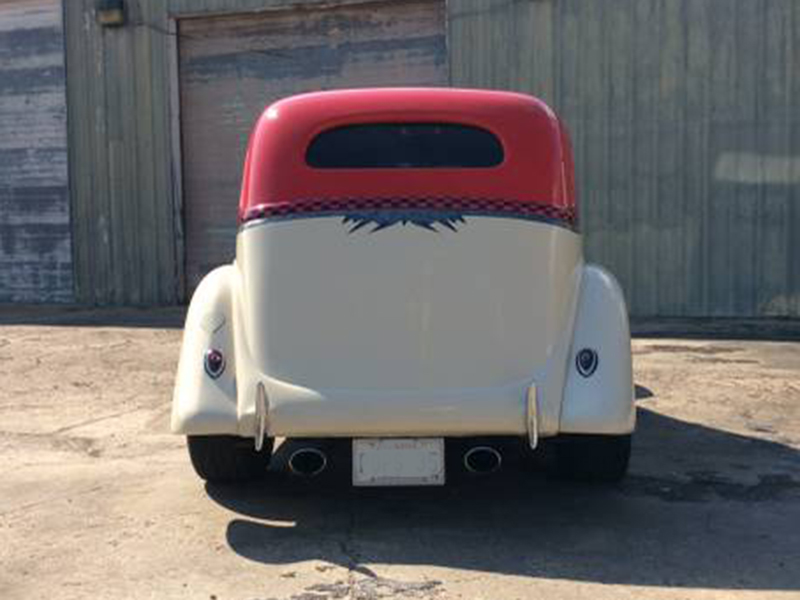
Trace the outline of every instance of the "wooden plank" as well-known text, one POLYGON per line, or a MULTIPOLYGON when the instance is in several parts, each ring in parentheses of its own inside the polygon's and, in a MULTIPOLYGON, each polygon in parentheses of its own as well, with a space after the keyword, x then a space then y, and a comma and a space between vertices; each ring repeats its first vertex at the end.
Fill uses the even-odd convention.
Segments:
POLYGON ((276 10, 284 10, 288 8, 302 9, 307 8, 313 10, 320 7, 340 6, 366 4, 375 4, 376 0, 219 0, 149 0, 161 4, 165 4, 167 15, 171 18, 184 18, 241 15, 246 14, 256 14, 276 10))
POLYGON ((573 132, 576 155, 575 159, 578 183, 582 196, 581 219, 584 236, 584 249, 588 260, 605 262, 603 241, 608 235, 602 217, 604 205, 604 178, 607 159, 604 134, 607 116, 604 111, 605 90, 604 31, 602 24, 603 9, 598 3, 580 4, 578 55, 578 78, 574 83, 576 92, 580 97, 580 115, 577 121, 573 121, 573 132), (595 147, 602 151, 595 152, 595 147))
POLYGON ((633 188, 634 163, 637 159, 634 149, 633 138, 635 84, 634 80, 635 56, 630 50, 634 26, 634 13, 630 10, 626 0, 613 0, 607 8, 606 29, 615 33, 608 39, 606 59, 608 63, 608 140, 607 145, 609 158, 605 204, 605 217, 609 234, 615 238, 605 244, 609 247, 604 253, 607 258, 609 268, 613 270, 628 298, 630 298, 633 286, 634 251, 632 230, 633 210, 635 199, 633 188))
POLYGON ((800 5, 790 0, 791 10, 790 25, 787 32, 787 46, 789 50, 787 58, 786 76, 783 80, 786 87, 787 111, 792 117, 787 119, 791 135, 790 145, 793 158, 791 162, 791 177, 790 181, 794 182, 790 190, 789 197, 788 239, 786 257, 788 264, 787 273, 788 279, 784 294, 786 301, 780 313, 795 316, 800 315, 800 261, 796 259, 800 254, 800 183, 800 161, 796 159, 800 153, 800 118, 797 109, 800 96, 800 54, 797 50, 800 46, 800 5))
MULTIPOLYGON (((763 7, 761 1, 737 0, 736 52, 737 82, 736 94, 738 123, 735 140, 740 170, 747 167, 745 157, 755 150, 759 156, 755 166, 757 174, 761 169, 762 158, 755 145, 756 119, 758 96, 758 61, 759 35, 758 17, 763 7)), ((760 258, 757 252, 754 227, 757 219, 760 185, 740 182, 736 186, 734 210, 731 214, 729 237, 733 277, 731 293, 733 314, 748 314, 754 310, 755 289, 757 273, 756 261, 760 258)), ((758 173, 755 180, 761 179, 758 173)))
MULTIPOLYGON (((146 26, 132 40, 134 47, 130 53, 136 67, 133 73, 134 95, 136 99, 136 116, 137 142, 133 150, 137 167, 137 176, 135 181, 136 191, 133 202, 138 205, 138 238, 139 262, 138 275, 141 288, 138 300, 143 304, 160 303, 158 266, 162 264, 158 255, 158 245, 153 238, 152 232, 157 231, 158 216, 156 206, 158 202, 155 185, 155 164, 153 160, 156 135, 152 126, 154 119, 154 77, 152 59, 154 41, 153 37, 159 34, 146 26)), ((142 18, 150 18, 149 12, 145 12, 142 18)))
POLYGON ((513 89, 519 91, 533 90, 535 95, 551 105, 554 100, 554 62, 553 21, 554 5, 549 2, 514 3, 511 23, 513 30, 509 36, 510 60, 514 70, 510 75, 513 89))
POLYGON ((77 82, 72 78, 68 78, 68 85, 86 85, 88 98, 77 118, 92 128, 92 145, 84 150, 92 153, 88 156, 73 154, 75 160, 89 160, 87 167, 93 204, 86 213, 92 224, 88 238, 80 241, 89 245, 94 257, 94 276, 90 293, 91 303, 108 304, 114 301, 115 283, 111 277, 116 265, 112 246, 114 222, 110 198, 112 191, 110 184, 111 174, 109 158, 112 154, 107 135, 109 104, 108 99, 104 40, 100 29, 91 17, 92 0, 83 0, 83 12, 81 20, 88 43, 86 49, 87 55, 91 68, 85 81, 77 82))
POLYGON ((56 0, 17 0, 0 4, 0 302, 68 302, 74 299, 68 181, 66 104, 63 33, 60 5, 56 0))
MULTIPOLYGON (((87 164, 74 158, 91 145, 91 129, 78 119, 79 108, 87 105, 86 86, 69 85, 68 81, 67 88, 69 159, 69 184, 71 200, 71 226, 73 241, 73 249, 75 280, 75 299, 79 302, 86 302, 89 297, 94 277, 94 262, 89 251, 89 245, 81 242, 89 237, 90 216, 87 209, 91 206, 92 198, 88 185, 87 164)), ((84 36, 68 34, 81 28, 82 5, 74 2, 64 5, 65 49, 65 61, 70 80, 84 81, 87 77, 87 61, 75 59, 84 56, 84 36)))
POLYGON ((150 26, 144 28, 149 34, 151 57, 146 67, 150 72, 152 103, 152 114, 144 129, 148 132, 153 151, 153 160, 150 165, 153 175, 154 191, 152 199, 153 222, 147 239, 155 255, 155 263, 148 266, 157 279, 158 288, 155 296, 146 302, 173 303, 182 301, 182 258, 177 251, 182 245, 181 229, 180 208, 180 165, 173 151, 174 146, 180 144, 180 131, 175 126, 172 113, 173 96, 178 93, 178 78, 172 62, 177 42, 177 36, 172 21, 168 19, 162 3, 147 3, 143 17, 150 26))
POLYGON ((653 174, 656 178, 655 196, 653 200, 655 206, 653 227, 658 234, 655 240, 656 257, 652 267, 655 272, 655 314, 683 314, 681 303, 684 297, 685 246, 688 242, 684 236, 686 224, 683 179, 684 170, 681 165, 682 139, 685 123, 681 110, 685 84, 685 55, 684 23, 681 17, 682 2, 666 1, 659 6, 659 36, 655 42, 658 46, 658 113, 655 117, 658 164, 653 174), (661 282, 676 282, 668 287, 661 282))
POLYGON ((684 108, 685 133, 681 166, 685 163, 695 167, 686 171, 684 192, 685 208, 685 225, 692 240, 685 263, 684 287, 686 300, 685 314, 695 316, 709 314, 709 281, 705 274, 709 267, 709 254, 712 243, 709 231, 709 209, 708 194, 711 169, 711 159, 709 152, 710 98, 708 80, 711 64, 711 31, 710 22, 714 15, 708 2, 684 2, 686 28, 686 92, 684 108))
MULTIPOLYGON (((109 232, 111 265, 106 274, 111 284, 107 290, 109 302, 115 304, 125 303, 127 282, 131 282, 131 289, 136 284, 130 280, 131 262, 125 253, 126 245, 123 236, 128 219, 126 201, 127 193, 125 171, 130 167, 125 153, 126 141, 123 132, 123 127, 127 119, 119 118, 106 119, 106 143, 103 149, 107 154, 108 192, 106 197, 109 217, 109 232)), ((121 42, 122 32, 115 31, 103 37, 103 52, 100 58, 105 73, 117 73, 124 72, 124 68, 121 64, 122 56, 121 42)), ((122 117, 123 113, 123 100, 126 83, 107 77, 102 80, 105 86, 105 96, 106 108, 110 114, 122 117)))
POLYGON ((119 29, 100 28, 94 18, 94 1, 88 0, 66 4, 68 59, 72 75, 69 79, 70 122, 75 124, 71 142, 71 179, 76 217, 74 227, 78 300, 93 304, 160 304, 177 302, 173 224, 172 183, 168 152, 171 135, 168 125, 169 100, 165 53, 160 45, 165 35, 157 20, 166 20, 164 4, 144 2, 130 11, 128 25, 119 29))
POLYGON ((754 228, 756 236, 756 251, 760 254, 754 265, 757 270, 753 298, 755 312, 767 315, 781 314, 785 306, 784 286, 788 283, 784 257, 787 247, 787 192, 792 188, 779 184, 781 180, 788 181, 791 161, 778 158, 790 156, 790 129, 786 120, 791 112, 786 104, 783 81, 786 74, 786 53, 792 50, 786 47, 787 29, 791 22, 791 6, 785 3, 763 2, 759 5, 758 57, 760 86, 758 90, 755 120, 757 128, 754 132, 755 149, 761 155, 758 212, 754 228))
MULTIPOLYGON (((721 11, 723 5, 728 5, 722 0, 711 4, 716 16, 709 24, 711 28, 710 69, 708 73, 711 99, 711 127, 709 145, 709 153, 712 163, 719 160, 736 143, 731 141, 731 131, 726 123, 733 123, 737 117, 735 109, 736 98, 734 92, 736 83, 735 54, 736 41, 735 14, 728 10, 721 11)), ((710 243, 708 269, 706 274, 709 279, 709 301, 711 314, 720 316, 733 314, 732 303, 729 292, 732 287, 732 268, 728 258, 730 254, 728 234, 731 190, 725 188, 726 184, 717 177, 712 177, 712 184, 709 189, 709 214, 708 239, 710 243)))
POLYGON ((173 187, 172 219, 174 235, 174 243, 171 247, 174 253, 175 275, 175 293, 179 300, 186 300, 185 253, 185 239, 183 219, 183 169, 182 148, 180 130, 181 125, 179 71, 179 49, 176 20, 170 20, 168 26, 172 35, 168 40, 167 71, 169 75, 169 119, 171 166, 170 174, 173 187))
POLYGON ((506 87, 509 74, 509 66, 508 59, 511 46, 517 39, 509 29, 512 7, 506 0, 450 0, 447 4, 447 16, 450 39, 448 50, 450 57, 451 80, 454 86, 468 86, 482 88, 506 87))

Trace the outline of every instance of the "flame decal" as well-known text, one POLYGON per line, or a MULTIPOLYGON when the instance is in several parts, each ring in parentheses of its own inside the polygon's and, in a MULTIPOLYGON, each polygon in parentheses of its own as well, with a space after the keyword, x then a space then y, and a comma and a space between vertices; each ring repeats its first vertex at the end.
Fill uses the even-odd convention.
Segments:
POLYGON ((342 223, 350 227, 348 233, 351 234, 368 226, 374 226, 368 231, 371 233, 390 228, 396 225, 412 225, 435 232, 442 231, 442 227, 454 232, 458 231, 459 226, 467 222, 462 214, 437 211, 378 211, 361 212, 348 214, 343 217, 342 223))

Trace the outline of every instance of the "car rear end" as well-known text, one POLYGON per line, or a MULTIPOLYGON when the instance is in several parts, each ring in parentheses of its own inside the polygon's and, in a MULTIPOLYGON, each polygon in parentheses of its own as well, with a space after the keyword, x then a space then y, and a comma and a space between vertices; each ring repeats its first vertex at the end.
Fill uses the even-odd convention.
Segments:
MULTIPOLYGON (((199 308, 197 322, 212 324, 209 345, 218 335, 231 364, 214 391, 233 386, 236 398, 223 409, 198 411, 195 431, 255 439, 256 447, 279 436, 307 441, 289 460, 296 470, 311 473, 325 468, 324 440, 352 440, 354 482, 361 485, 443 483, 444 439, 518 439, 530 448, 563 430, 564 393, 572 384, 575 328, 586 278, 575 211, 571 156, 565 133, 557 118, 542 102, 517 94, 455 90, 369 90, 306 95, 280 102, 266 110, 251 139, 243 182, 236 262, 225 271, 228 319, 217 330, 199 308)), ((494 447, 467 446, 465 464, 489 469, 496 463, 494 447)), ((191 434, 191 407, 172 421, 175 428, 191 434)))

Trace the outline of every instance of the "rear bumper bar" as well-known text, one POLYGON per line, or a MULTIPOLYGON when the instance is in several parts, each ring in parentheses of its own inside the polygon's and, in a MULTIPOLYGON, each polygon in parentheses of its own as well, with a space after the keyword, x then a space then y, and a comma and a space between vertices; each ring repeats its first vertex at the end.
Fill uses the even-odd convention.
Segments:
POLYGON ((510 435, 528 436, 534 447, 539 434, 536 386, 527 381, 494 388, 406 391, 327 390, 323 392, 294 388, 290 394, 279 385, 258 383, 255 394, 266 394, 266 400, 255 399, 252 417, 248 414, 240 415, 240 429, 248 430, 248 423, 254 424, 250 431, 257 437, 262 421, 267 435, 283 437, 437 436, 510 435), (267 414, 261 414, 266 406, 267 414))

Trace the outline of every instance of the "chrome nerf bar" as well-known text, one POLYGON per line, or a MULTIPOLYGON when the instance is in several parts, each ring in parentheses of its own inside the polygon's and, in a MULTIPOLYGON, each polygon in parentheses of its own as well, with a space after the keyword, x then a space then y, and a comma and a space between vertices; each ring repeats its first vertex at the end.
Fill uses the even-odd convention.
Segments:
POLYGON ((260 382, 257 384, 255 410, 256 424, 256 430, 254 442, 256 452, 260 452, 263 446, 264 438, 268 430, 268 424, 269 402, 263 383, 260 382))
POLYGON ((526 420, 529 445, 532 450, 536 448, 538 444, 538 414, 537 391, 536 384, 532 383, 528 389, 526 407, 526 420))

